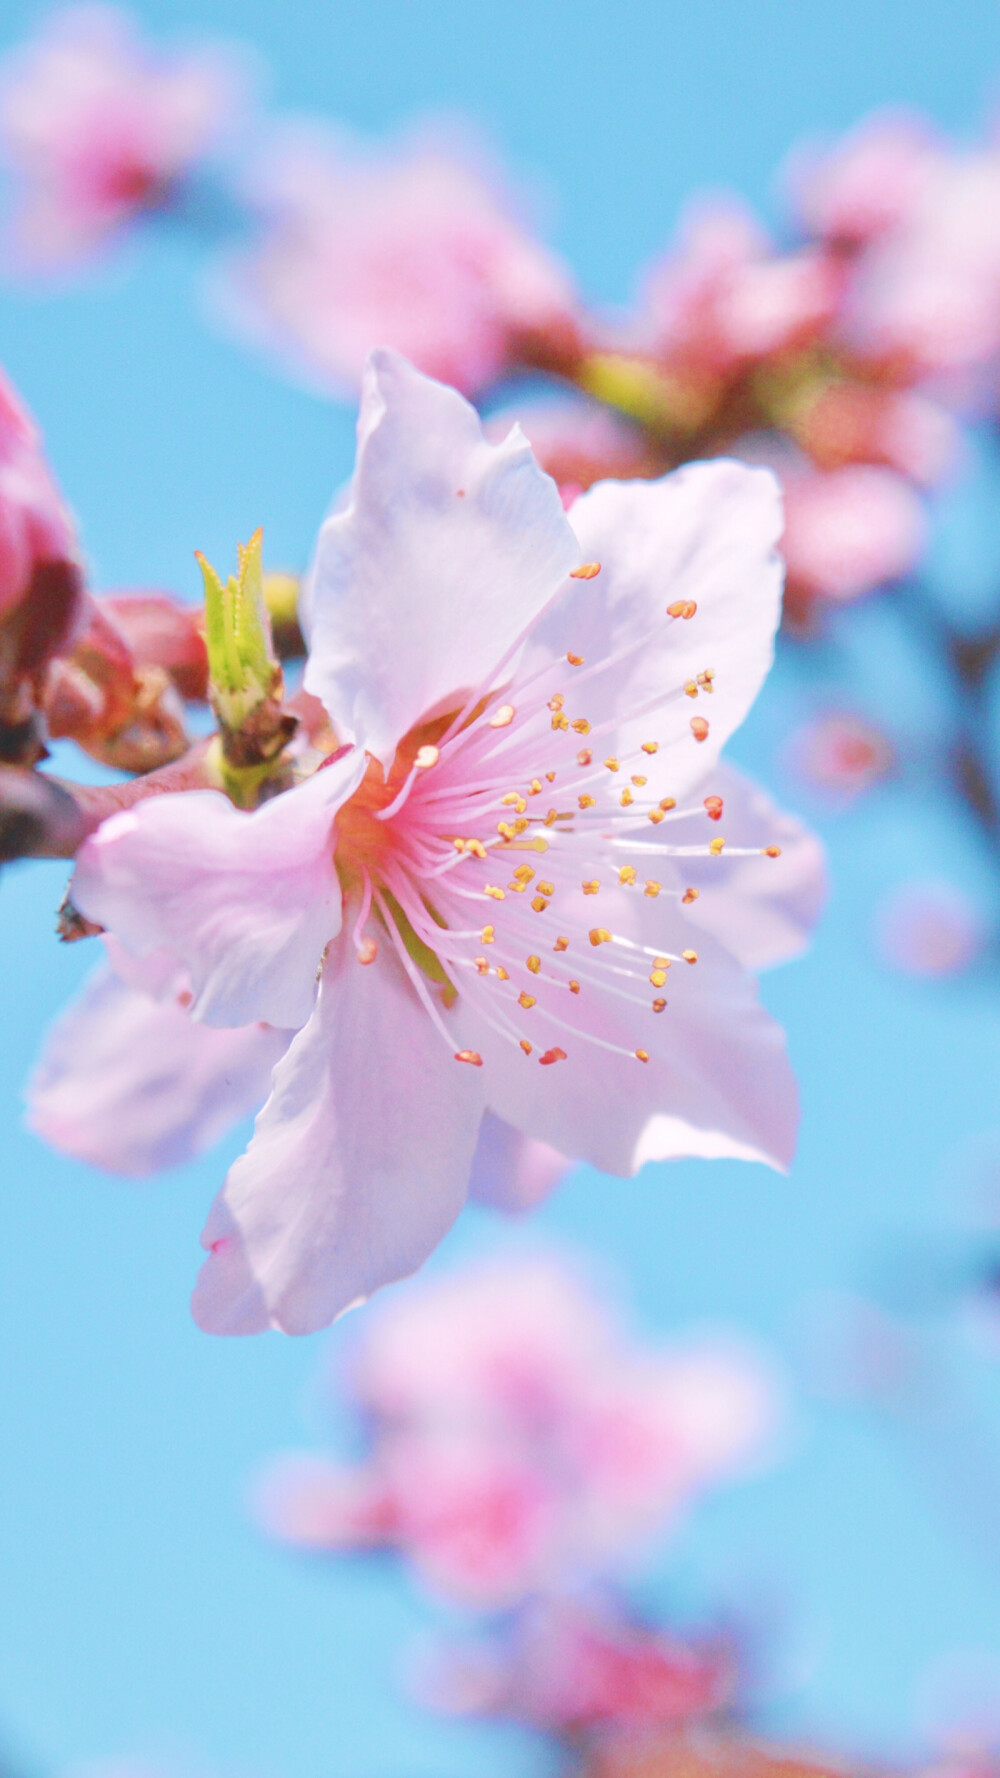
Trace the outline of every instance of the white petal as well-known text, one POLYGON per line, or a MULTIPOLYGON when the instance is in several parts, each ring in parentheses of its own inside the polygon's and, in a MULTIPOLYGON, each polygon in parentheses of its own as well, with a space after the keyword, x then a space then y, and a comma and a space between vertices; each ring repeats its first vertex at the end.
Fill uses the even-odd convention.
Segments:
POLYGON ((723 815, 717 826, 699 818, 671 829, 670 840, 704 842, 707 829, 725 836, 728 847, 779 845, 782 854, 777 860, 763 856, 685 859, 681 866, 689 883, 699 890, 699 900, 689 908, 690 920, 719 939, 742 964, 756 971, 796 957, 806 948, 826 900, 827 884, 824 849, 817 836, 791 815, 779 809, 759 786, 727 763, 718 766, 700 789, 724 797, 723 815))
POLYGON ((210 1333, 251 1333, 273 1326, 292 1334, 315 1331, 382 1285, 415 1271, 444 1235, 465 1202, 468 1177, 483 1109, 481 1070, 454 1061, 392 957, 380 955, 376 963, 364 968, 343 939, 325 968, 315 1012, 276 1070, 272 1096, 260 1115, 249 1150, 235 1165, 210 1215, 202 1241, 210 1251, 194 1293, 194 1317, 210 1333))
MULTIPOLYGON (((537 1047, 529 1058, 493 1034, 466 1001, 458 1003, 462 1042, 482 1053, 484 1083, 491 1108, 516 1128, 565 1154, 613 1174, 631 1175, 646 1161, 687 1156, 760 1160, 784 1170, 792 1156, 797 1118, 797 1094, 780 1029, 759 1004, 752 978, 708 935, 697 940, 697 964, 674 963, 663 991, 668 1008, 655 1014, 650 1004, 632 1004, 587 981, 568 1014, 565 990, 536 975, 531 986, 537 1000, 523 1027, 537 1047), (549 1009, 628 1053, 617 1054, 546 1022, 549 1009), (567 1055, 549 1066, 537 1065, 541 1050, 557 1044, 567 1055), (649 1053, 648 1064, 635 1058, 638 1047, 649 1053)), ((636 938, 674 952, 689 946, 692 931, 679 913, 640 897, 634 904, 636 938)), ((610 925, 620 932, 629 915, 618 916, 611 894, 602 902, 610 925)))
POLYGON ((543 1201, 565 1176, 572 1164, 567 1157, 545 1144, 524 1135, 488 1111, 482 1121, 469 1184, 469 1196, 478 1203, 500 1211, 515 1214, 530 1210, 543 1201))
POLYGON ((356 751, 250 814, 239 811, 220 793, 208 790, 152 797, 103 823, 81 850, 71 888, 73 902, 86 916, 103 924, 137 956, 165 946, 188 966, 195 991, 195 1015, 214 1025, 239 1026, 262 1020, 281 1028, 298 1028, 309 1018, 314 1000, 316 976, 327 941, 340 931, 341 893, 333 861, 333 817, 364 775, 364 756, 356 751))
POLYGON ((181 1163, 210 1148, 230 1125, 257 1108, 268 1094, 272 1070, 287 1045, 288 1033, 257 1025, 226 1031, 195 1023, 173 995, 160 1000, 124 984, 106 964, 90 977, 79 997, 62 1014, 50 1032, 27 1090, 28 1125, 55 1148, 106 1170, 138 1178, 181 1163))
POLYGON ((516 427, 501 445, 488 444, 474 410, 461 396, 417 372, 394 352, 374 352, 367 367, 358 430, 358 458, 349 507, 327 519, 321 531, 311 590, 312 653, 306 669, 305 687, 323 701, 342 739, 356 739, 388 767, 401 736, 427 715, 444 710, 485 679, 579 560, 579 550, 553 482, 540 469, 516 427))
POLYGON ((537 626, 523 667, 526 673, 543 658, 556 659, 570 651, 584 658, 584 673, 566 672, 566 712, 613 728, 602 737, 601 748, 628 757, 647 739, 659 742, 659 756, 643 768, 657 794, 681 795, 700 779, 752 705, 770 665, 781 602, 782 567, 776 548, 782 525, 780 487, 770 471, 722 460, 687 466, 655 482, 599 483, 574 504, 571 516, 583 559, 601 563, 600 575, 589 581, 574 581, 537 626), (682 689, 706 669, 714 671, 714 693, 687 698, 682 689), (698 609, 690 620, 667 617, 668 605, 692 600, 698 609), (708 738, 694 740, 691 718, 708 719, 708 738), (631 648, 615 667, 593 674, 594 665, 631 648), (673 701, 643 717, 633 717, 670 691, 673 701))

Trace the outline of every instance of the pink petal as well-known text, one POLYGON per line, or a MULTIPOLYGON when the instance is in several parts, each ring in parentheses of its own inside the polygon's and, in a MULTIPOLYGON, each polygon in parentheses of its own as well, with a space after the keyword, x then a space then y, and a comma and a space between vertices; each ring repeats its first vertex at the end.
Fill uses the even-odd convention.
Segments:
POLYGON ((210 1333, 248 1333, 274 1326, 292 1334, 315 1331, 381 1286, 414 1271, 442 1238, 463 1205, 483 1107, 480 1071, 457 1063, 435 1032, 410 986, 388 953, 362 968, 348 942, 341 941, 324 970, 316 1010, 275 1071, 273 1094, 259 1117, 250 1147, 232 1170, 207 1222, 202 1244, 210 1251, 195 1289, 194 1317, 210 1333))
POLYGON ((572 517, 581 559, 602 564, 595 581, 573 582, 533 632, 524 672, 542 659, 575 653, 589 666, 630 649, 619 665, 581 683, 578 695, 568 671, 566 685, 575 712, 594 724, 614 723, 613 731, 601 738, 601 752, 627 755, 653 735, 661 741, 658 755, 647 768, 652 795, 680 795, 699 780, 750 707, 770 666, 780 609, 782 570, 776 547, 781 531, 780 493, 772 473, 724 460, 688 466, 656 482, 599 483, 573 505, 572 517), (714 670, 714 693, 690 700, 682 689, 706 669, 714 670), (667 617, 667 606, 687 600, 697 605, 691 620, 667 617), (701 744, 693 740, 691 718, 707 717, 709 734, 701 744), (669 692, 676 694, 653 715, 632 716, 669 692))
POLYGON ((337 809, 356 787, 364 770, 364 756, 355 752, 251 813, 238 812, 223 794, 206 790, 148 798, 105 822, 80 850, 71 890, 74 904, 90 918, 99 921, 138 956, 164 946, 186 963, 194 982, 196 1015, 212 1025, 243 1025, 262 1019, 281 1028, 297 1028, 309 1018, 315 996, 315 981, 326 943, 340 930, 341 892, 333 861, 333 827, 337 809))
POLYGON ((225 1031, 196 1023, 176 999, 184 976, 172 965, 175 992, 163 1000, 124 984, 110 968, 102 966, 53 1026, 27 1089, 28 1122, 38 1135, 63 1152, 110 1171, 139 1178, 179 1164, 212 1147, 229 1126, 258 1107, 268 1093, 272 1069, 285 1049, 289 1034, 259 1024, 225 1031))
POLYGON ((530 1210, 543 1201, 565 1176, 573 1163, 545 1143, 526 1137, 488 1111, 484 1116, 473 1161, 469 1189, 470 1198, 490 1208, 515 1214, 530 1210))
POLYGON ((358 455, 350 506, 327 519, 320 536, 312 587, 311 654, 306 670, 306 688, 323 701, 340 736, 357 740, 388 768, 400 737, 428 715, 459 706, 465 693, 489 675, 579 560, 579 549, 552 482, 537 466, 526 441, 515 429, 502 445, 487 444, 477 414, 461 396, 421 375, 394 353, 377 350, 368 362, 358 428, 358 455))

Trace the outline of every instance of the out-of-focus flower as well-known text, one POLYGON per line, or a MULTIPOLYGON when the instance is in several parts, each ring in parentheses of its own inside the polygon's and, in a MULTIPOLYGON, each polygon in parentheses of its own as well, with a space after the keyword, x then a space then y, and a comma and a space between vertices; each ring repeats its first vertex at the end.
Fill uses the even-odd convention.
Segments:
POLYGON ((435 1706, 459 1714, 507 1716, 564 1736, 590 1735, 611 1723, 623 1731, 677 1725, 707 1716, 729 1701, 735 1674, 731 1655, 723 1647, 697 1647, 632 1621, 620 1610, 576 1599, 533 1600, 491 1641, 440 1647, 424 1688, 435 1706))
POLYGON ((595 1744, 584 1768, 585 1778, 852 1778, 863 1778, 858 1766, 838 1761, 818 1763, 814 1756, 785 1747, 761 1745, 737 1731, 717 1730, 697 1724, 692 1730, 641 1738, 629 1733, 595 1744))
POLYGON ((507 195, 475 164, 474 152, 420 138, 384 154, 300 128, 269 145, 249 194, 265 228, 249 252, 231 260, 223 290, 231 314, 258 338, 291 358, 307 377, 346 395, 355 395, 369 350, 380 344, 395 347, 426 372, 471 394, 483 390, 518 360, 543 355, 556 361, 577 351, 575 301, 565 269, 519 224, 507 195))
POLYGON ((810 343, 830 324, 840 300, 841 275, 837 264, 819 251, 807 250, 788 255, 777 255, 751 215, 734 202, 692 210, 684 225, 679 246, 649 273, 643 300, 642 341, 657 359, 672 364, 685 379, 694 372, 725 377, 756 362, 810 343))
MULTIPOLYGON (((88 599, 83 624, 70 650, 51 663, 44 685, 43 700, 48 731, 55 738, 69 737, 100 762, 125 771, 144 773, 181 757, 188 744, 180 695, 167 668, 137 659, 109 600, 88 599)), ((145 639, 136 631, 136 641, 157 642, 148 628, 145 639)))
POLYGON ((796 769, 811 784, 832 796, 847 799, 867 790, 891 771, 895 757, 893 746, 885 732, 857 714, 836 712, 819 716, 801 727, 791 739, 791 753, 796 769))
POLYGON ((984 921, 972 900, 957 884, 944 881, 913 881, 900 886, 884 898, 877 911, 876 927, 881 955, 891 966, 906 973, 935 977, 958 973, 970 965, 983 948, 987 936, 984 921))
POLYGON ((908 222, 942 158, 942 149, 928 124, 918 115, 900 110, 874 113, 833 146, 808 145, 796 151, 789 164, 787 179, 799 217, 810 234, 842 247, 857 248, 908 222))
POLYGON ((826 473, 791 472, 783 475, 786 521, 782 544, 793 606, 821 598, 846 602, 907 575, 918 563, 927 535, 926 517, 920 499, 909 484, 891 470, 875 466, 853 465, 826 473))
POLYGON ((233 61, 220 51, 203 50, 170 56, 152 50, 135 31, 128 14, 112 6, 84 5, 55 14, 36 41, 9 53, 0 71, 0 150, 16 176, 18 207, 11 244, 12 256, 25 270, 51 272, 85 258, 142 213, 167 202, 231 121, 241 86, 233 61))
POLYGON ((738 1471, 759 1454, 775 1421, 774 1382, 756 1359, 734 1346, 703 1344, 658 1351, 629 1346, 606 1309, 564 1267, 541 1259, 501 1261, 412 1291, 368 1321, 352 1374, 354 1394, 371 1430, 371 1453, 357 1468, 311 1458, 285 1457, 265 1475, 258 1494, 258 1512, 271 1533, 309 1548, 335 1550, 387 1546, 405 1554, 439 1590, 488 1606, 509 1603, 612 1564, 651 1532, 672 1524, 703 1489, 738 1471))
POLYGON ((789 414, 789 431, 821 470, 834 470, 846 464, 884 464, 923 486, 933 486, 949 474, 960 453, 960 440, 956 422, 943 406, 914 391, 890 389, 836 378, 798 402, 789 414))
POLYGON ((197 1016, 223 1027, 260 1021, 301 1030, 275 1072, 273 1093, 208 1222, 195 1314, 212 1331, 309 1330, 421 1263, 458 1214, 485 1110, 554 1149, 620 1174, 677 1153, 788 1161, 795 1127, 794 1086, 778 1030, 762 1011, 740 958, 690 920, 692 858, 727 872, 717 753, 752 701, 770 661, 780 590, 778 492, 770 475, 730 462, 696 466, 657 483, 601 484, 574 504, 572 526, 520 434, 491 447, 467 403, 388 353, 375 354, 366 384, 351 502, 325 522, 314 571, 307 689, 324 704, 342 746, 316 774, 247 815, 211 791, 150 798, 106 822, 79 854, 72 901, 138 955, 165 947, 191 971, 197 1016))
POLYGON ((34 722, 48 661, 67 645, 83 619, 86 599, 71 519, 43 457, 38 431, 8 381, 0 374, 0 759, 29 763, 42 751, 34 722))

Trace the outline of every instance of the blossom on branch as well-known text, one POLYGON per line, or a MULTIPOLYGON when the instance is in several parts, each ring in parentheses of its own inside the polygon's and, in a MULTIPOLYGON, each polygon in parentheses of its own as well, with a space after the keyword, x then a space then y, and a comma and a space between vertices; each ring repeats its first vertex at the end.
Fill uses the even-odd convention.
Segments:
POLYGON ((208 1221, 195 1315, 211 1331, 311 1330, 422 1262, 460 1212, 485 1111, 557 1152, 627 1176, 648 1161, 687 1154, 789 1163, 796 1121, 795 1090, 780 1031, 760 1007, 744 962, 760 960, 751 909, 772 894, 788 911, 767 957, 797 946, 822 893, 816 844, 793 828, 794 849, 809 865, 785 875, 768 819, 750 846, 729 844, 722 814, 746 826, 746 789, 723 775, 718 751, 749 708, 769 665, 780 600, 779 503, 771 475, 728 462, 697 466, 656 483, 601 484, 574 505, 571 522, 518 432, 492 447, 463 399, 380 351, 366 380, 351 501, 324 524, 313 572, 307 690, 324 705, 338 744, 321 770, 247 814, 213 790, 152 797, 107 820, 79 853, 72 903, 138 957, 164 948, 190 972, 195 1017, 222 1028, 261 1022, 298 1032, 275 1072, 271 1096, 208 1221))

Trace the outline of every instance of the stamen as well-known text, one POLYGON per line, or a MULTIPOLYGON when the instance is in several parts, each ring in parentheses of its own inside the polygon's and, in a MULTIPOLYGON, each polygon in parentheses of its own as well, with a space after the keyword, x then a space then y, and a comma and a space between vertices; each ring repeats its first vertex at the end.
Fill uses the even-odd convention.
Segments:
POLYGON ((414 766, 421 771, 426 770, 437 764, 440 758, 440 751, 435 745, 427 744, 419 748, 414 759, 414 766))
POLYGON ((517 711, 514 706, 508 703, 500 706, 488 720, 488 726, 495 729, 499 729, 509 726, 513 721, 517 711))
POLYGON ((717 821, 721 818, 723 811, 723 800, 721 796, 713 795, 704 798, 704 806, 709 819, 717 821))
POLYGON ((714 856, 721 855, 725 845, 725 839, 721 836, 717 836, 710 841, 709 846, 709 853, 714 856))
POLYGON ((530 1056, 533 1050, 533 1045, 526 1039, 520 1039, 520 1047, 526 1056, 530 1056))
POLYGON ((539 1059, 540 1065, 551 1065, 558 1061, 567 1059, 566 1052, 558 1047, 553 1047, 545 1052, 539 1059))
POLYGON ((619 885, 624 886, 635 885, 637 875, 635 867, 630 865, 627 865, 619 867, 619 885))
POLYGON ((666 614, 671 617, 689 620, 695 615, 697 608, 696 602, 689 600, 677 600, 667 607, 666 614))
POLYGON ((589 939, 592 946, 596 947, 603 943, 608 943, 612 942, 612 934, 607 929, 601 928, 595 928, 590 930, 589 935, 589 939))
POLYGON ((586 562, 570 572, 569 578, 588 580, 595 578, 600 571, 601 567, 601 562, 586 562))
POLYGON ((534 954, 527 957, 526 962, 526 966, 531 973, 538 974, 541 969, 541 958, 534 954))
POLYGON ((563 952, 567 950, 569 946, 569 939, 561 936, 556 939, 553 949, 556 952, 563 952))
POLYGON ((648 1052, 641 1048, 635 1050, 635 1055, 638 1060, 644 1063, 648 1063, 649 1057, 648 1052))
POLYGON ((529 1010, 536 1005, 536 998, 523 990, 518 997, 518 1004, 525 1010, 529 1010))
POLYGON ((361 941, 357 946, 357 961, 363 965, 369 965, 375 961, 378 949, 376 941, 369 937, 361 941))
POLYGON ((566 656, 567 662, 573 666, 580 666, 584 665, 584 657, 568 651, 566 656))
POLYGON ((698 960, 698 954, 692 950, 686 950, 682 952, 682 957, 684 961, 691 965, 696 964, 698 960))
POLYGON ((667 1002, 664 998, 657 998, 652 1003, 652 1010, 657 1013, 661 1012, 666 1008, 667 1002))
POLYGON ((483 1066, 482 1057, 478 1052, 466 1049, 455 1053, 454 1059, 459 1062, 470 1064, 479 1067, 483 1066))
POLYGON ((581 885, 582 891, 585 895, 594 895, 598 893, 600 888, 599 880, 592 879, 590 880, 584 880, 581 885))
POLYGON ((690 727, 692 734, 697 742, 703 742, 707 739, 709 732, 709 725, 707 720, 702 717, 693 717, 690 722, 690 727))
POLYGON ((699 890, 694 887, 689 887, 685 890, 681 899, 684 904, 690 904, 699 898, 699 890))

